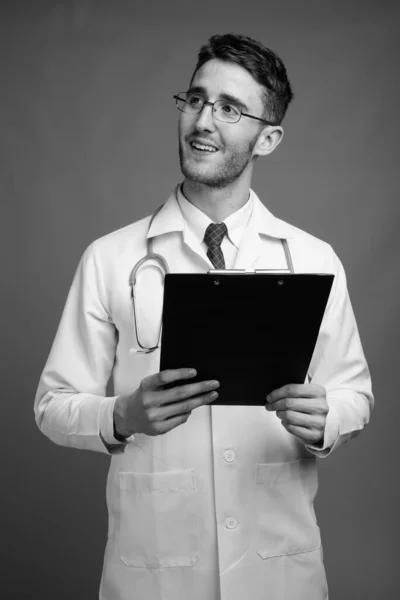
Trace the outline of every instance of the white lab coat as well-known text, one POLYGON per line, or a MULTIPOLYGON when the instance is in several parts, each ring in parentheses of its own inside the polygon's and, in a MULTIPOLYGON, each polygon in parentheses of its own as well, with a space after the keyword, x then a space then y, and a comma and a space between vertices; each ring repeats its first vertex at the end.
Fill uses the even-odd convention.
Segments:
MULTIPOLYGON (((297 438, 286 432, 276 414, 258 406, 207 406, 194 410, 187 423, 163 435, 152 437, 137 433, 130 444, 112 444, 112 412, 116 396, 134 391, 144 377, 159 371, 159 351, 146 355, 129 353, 130 347, 136 347, 129 279, 133 265, 146 254, 146 236, 154 237, 154 249, 167 260, 172 272, 206 272, 211 265, 188 236, 175 194, 171 195, 149 229, 148 217, 95 241, 86 250, 76 272, 50 355, 42 375, 35 400, 35 417, 40 430, 57 444, 112 454, 107 484, 109 527, 100 592, 100 600, 321 600, 328 598, 319 529, 312 504, 317 490, 316 456, 325 456, 367 425, 373 403, 369 375, 347 291, 344 271, 331 246, 273 216, 253 193, 254 207, 237 256, 235 268, 287 268, 280 238, 287 238, 296 272, 334 273, 335 279, 309 372, 312 381, 326 387, 329 407, 323 449, 304 446, 297 438), (112 373, 115 397, 105 397, 106 384, 112 373)), ((159 280, 144 287, 139 317, 149 328, 157 326, 150 314, 154 298, 159 297, 159 280)))

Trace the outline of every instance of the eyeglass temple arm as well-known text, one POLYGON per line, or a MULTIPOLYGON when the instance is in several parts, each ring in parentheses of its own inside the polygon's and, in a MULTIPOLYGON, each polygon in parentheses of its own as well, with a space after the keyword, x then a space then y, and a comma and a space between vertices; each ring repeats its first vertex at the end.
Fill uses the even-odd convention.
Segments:
POLYGON ((250 118, 257 120, 258 120, 272 126, 273 124, 271 122, 261 118, 256 117, 252 115, 242 112, 241 111, 241 115, 250 118))

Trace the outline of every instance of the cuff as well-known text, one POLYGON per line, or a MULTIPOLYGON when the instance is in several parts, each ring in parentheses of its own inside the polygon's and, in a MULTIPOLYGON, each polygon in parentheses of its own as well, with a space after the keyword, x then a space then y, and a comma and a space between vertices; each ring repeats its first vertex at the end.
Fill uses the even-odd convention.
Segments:
POLYGON ((122 442, 114 437, 114 406, 118 396, 110 397, 105 398, 101 406, 100 413, 100 436, 109 453, 112 454, 124 452, 127 445, 134 440, 134 436, 132 435, 127 438, 122 442))
POLYGON ((324 458, 328 456, 332 452, 339 437, 339 419, 335 406, 330 406, 326 421, 323 441, 322 445, 305 445, 306 449, 317 457, 324 458))

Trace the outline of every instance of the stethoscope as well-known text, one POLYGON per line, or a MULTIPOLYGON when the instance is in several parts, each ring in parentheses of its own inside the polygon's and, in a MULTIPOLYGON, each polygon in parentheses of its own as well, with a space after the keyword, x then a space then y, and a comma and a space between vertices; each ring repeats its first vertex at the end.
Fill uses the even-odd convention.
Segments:
MULTIPOLYGON (((139 348, 129 348, 129 354, 148 354, 153 352, 160 347, 162 324, 160 326, 156 345, 149 347, 142 345, 138 336, 137 318, 138 318, 136 306, 137 302, 136 289, 138 272, 147 263, 160 272, 163 280, 166 274, 170 273, 168 262, 159 254, 154 252, 153 242, 153 238, 147 237, 147 252, 145 256, 136 263, 131 272, 129 281, 131 289, 131 295, 133 306, 134 327, 136 340, 139 348)), ((291 255, 287 240, 282 237, 280 240, 282 244, 288 269, 257 269, 251 273, 282 273, 286 272, 294 274, 294 269, 291 255)), ((229 269, 221 271, 211 269, 209 273, 234 273, 247 272, 246 270, 238 269, 229 269)), ((160 205, 154 212, 151 217, 148 229, 149 231, 156 216, 164 205, 160 205)))
MULTIPOLYGON (((149 347, 143 346, 140 341, 138 336, 137 317, 136 307, 137 301, 136 292, 137 276, 139 271, 147 262, 151 263, 151 266, 160 272, 163 280, 166 274, 170 272, 169 266, 166 260, 159 254, 154 252, 153 243, 153 238, 147 237, 147 252, 145 256, 136 263, 131 272, 129 281, 131 289, 131 296, 133 305, 134 327, 136 340, 139 347, 139 349, 133 347, 129 349, 130 354, 147 354, 153 352, 158 348, 159 348, 161 336, 161 324, 160 327, 156 346, 149 347)), ((164 205, 160 205, 154 212, 150 220, 148 231, 150 231, 151 226, 156 216, 164 205)))

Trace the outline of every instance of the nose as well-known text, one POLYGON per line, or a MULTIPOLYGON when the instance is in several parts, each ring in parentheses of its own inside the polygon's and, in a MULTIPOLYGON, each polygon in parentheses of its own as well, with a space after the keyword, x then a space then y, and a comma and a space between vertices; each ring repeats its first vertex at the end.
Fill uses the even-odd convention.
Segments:
POLYGON ((204 105, 196 120, 196 126, 199 131, 213 131, 215 128, 215 121, 213 115, 213 106, 205 104, 204 105))

